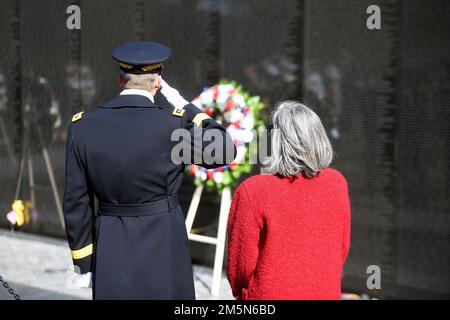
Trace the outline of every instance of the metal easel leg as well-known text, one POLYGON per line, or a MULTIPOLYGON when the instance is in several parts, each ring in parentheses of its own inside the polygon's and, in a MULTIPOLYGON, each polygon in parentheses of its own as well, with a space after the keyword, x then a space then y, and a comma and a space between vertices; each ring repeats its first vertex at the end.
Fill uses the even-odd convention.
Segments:
POLYGON ((198 208, 201 197, 203 190, 203 186, 197 186, 193 195, 186 218, 185 222, 188 235, 190 234, 192 227, 198 208))
POLYGON ((228 186, 222 190, 222 193, 220 211, 218 227, 217 241, 215 254, 213 276, 213 280, 211 292, 213 296, 219 296, 221 280, 225 247, 226 235, 227 223, 229 211, 231 203, 231 190, 228 186))
POLYGON ((33 155, 29 154, 28 161, 28 165, 29 183, 31 199, 31 203, 34 208, 36 208, 36 204, 35 199, 36 201, 35 192, 34 173, 33 165, 32 156, 33 155))
POLYGON ((62 226, 63 230, 65 229, 65 225, 64 220, 63 211, 60 199, 59 194, 54 176, 53 169, 47 149, 43 146, 42 151, 45 162, 46 167, 50 181, 57 210, 61 226, 62 226))

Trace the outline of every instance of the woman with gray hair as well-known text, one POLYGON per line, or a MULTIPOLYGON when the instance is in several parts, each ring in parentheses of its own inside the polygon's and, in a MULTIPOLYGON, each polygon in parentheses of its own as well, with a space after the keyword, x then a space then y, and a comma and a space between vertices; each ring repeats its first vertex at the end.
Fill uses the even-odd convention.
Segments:
POLYGON ((333 150, 320 119, 311 109, 296 101, 285 101, 279 104, 272 116, 273 129, 271 130, 272 154, 264 160, 265 174, 253 176, 241 183, 234 194, 228 222, 228 253, 227 274, 235 299, 340 299, 341 291, 341 275, 343 266, 348 254, 350 238, 350 206, 346 179, 336 170, 328 168, 333 158, 333 150))

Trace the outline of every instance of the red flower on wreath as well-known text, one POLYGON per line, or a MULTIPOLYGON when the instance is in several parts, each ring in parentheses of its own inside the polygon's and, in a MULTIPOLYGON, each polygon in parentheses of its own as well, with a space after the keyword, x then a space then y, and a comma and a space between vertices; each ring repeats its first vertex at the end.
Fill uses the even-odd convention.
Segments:
POLYGON ((213 89, 213 99, 216 100, 217 100, 218 96, 219 96, 219 92, 218 87, 216 84, 212 89, 213 89))
POLYGON ((204 113, 211 117, 213 116, 213 111, 209 108, 205 109, 204 108, 204 113))
POLYGON ((225 110, 232 110, 235 106, 234 102, 230 99, 225 103, 224 109, 225 107, 225 110))

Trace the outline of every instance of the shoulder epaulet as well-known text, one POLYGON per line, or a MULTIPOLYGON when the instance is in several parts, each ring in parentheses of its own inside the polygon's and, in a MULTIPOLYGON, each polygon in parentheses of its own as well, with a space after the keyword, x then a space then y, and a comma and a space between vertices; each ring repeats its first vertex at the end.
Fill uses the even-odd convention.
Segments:
POLYGON ((181 108, 182 109, 178 108, 175 108, 172 113, 173 116, 182 117, 183 117, 184 113, 185 113, 185 109, 181 108))
POLYGON ((82 119, 84 111, 82 112, 80 112, 76 114, 72 117, 72 122, 75 122, 82 119))
POLYGON ((196 114, 192 121, 192 122, 196 124, 194 125, 201 126, 202 121, 206 119, 208 119, 212 118, 205 113, 203 112, 200 113, 196 114))

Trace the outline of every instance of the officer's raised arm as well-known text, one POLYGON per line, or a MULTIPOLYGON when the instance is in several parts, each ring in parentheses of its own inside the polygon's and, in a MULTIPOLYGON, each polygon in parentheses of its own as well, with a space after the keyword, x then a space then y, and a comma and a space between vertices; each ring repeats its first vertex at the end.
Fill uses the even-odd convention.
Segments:
POLYGON ((225 127, 215 120, 210 117, 200 109, 193 104, 185 100, 176 89, 172 88, 163 80, 161 80, 161 92, 166 98, 175 108, 171 115, 181 118, 181 130, 187 130, 189 134, 187 136, 179 135, 184 139, 184 143, 189 145, 190 155, 187 157, 183 156, 182 164, 196 164, 208 168, 215 168, 229 164, 235 159, 237 151, 232 139, 225 127))
MULTIPOLYGON (((77 123, 70 123, 68 131, 66 154, 65 182, 64 203, 64 216, 69 245, 74 265, 77 266, 81 274, 91 272, 93 247, 92 235, 94 216, 94 194, 89 188, 83 159, 80 155, 81 154, 74 132, 74 127, 77 123)), ((72 117, 72 122, 76 122, 82 119, 82 112, 72 117)))

